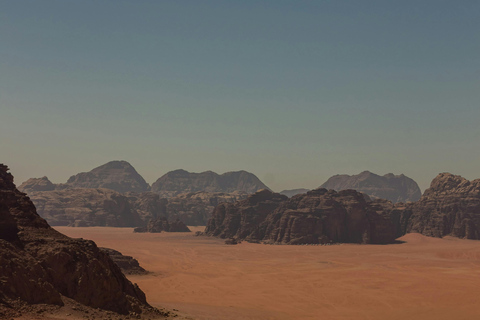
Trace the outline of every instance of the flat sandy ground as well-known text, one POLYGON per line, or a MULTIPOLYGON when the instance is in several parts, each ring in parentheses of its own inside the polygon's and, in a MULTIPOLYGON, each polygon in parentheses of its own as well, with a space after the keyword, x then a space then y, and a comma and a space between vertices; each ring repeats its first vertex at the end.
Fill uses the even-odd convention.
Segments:
MULTIPOLYGON (((194 237, 192 233, 135 234, 131 228, 79 228, 57 227, 60 232, 76 238, 92 239, 100 246, 113 248, 138 259, 142 267, 154 273, 144 276, 129 276, 130 280, 137 283, 146 294, 149 302, 154 306, 179 309, 180 313, 198 319, 378 319, 430 319, 441 320, 480 319, 480 241, 463 240, 452 238, 436 239, 410 233, 401 239, 406 243, 390 245, 358 245, 348 244, 328 246, 274 246, 242 242, 238 245, 225 245, 223 240, 209 237, 194 237)), ((190 228, 195 232, 203 228, 190 228)))

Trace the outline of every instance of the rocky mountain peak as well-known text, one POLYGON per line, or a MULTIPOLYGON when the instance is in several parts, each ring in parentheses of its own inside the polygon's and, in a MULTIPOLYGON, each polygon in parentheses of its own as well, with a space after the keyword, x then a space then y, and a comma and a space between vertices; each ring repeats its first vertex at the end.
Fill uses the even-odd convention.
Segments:
POLYGON ((21 191, 27 193, 34 191, 50 191, 55 190, 55 184, 53 184, 45 175, 44 177, 38 178, 31 178, 21 184, 18 188, 21 191))
POLYGON ((440 173, 433 179, 431 183, 430 188, 425 191, 425 196, 430 196, 434 194, 441 195, 441 194, 458 193, 468 193, 477 189, 478 191, 478 186, 480 183, 480 179, 470 181, 458 175, 454 175, 449 173, 440 173))
POLYGON ((121 193, 130 192, 144 192, 149 190, 149 186, 143 178, 135 169, 131 164, 126 161, 111 161, 88 172, 80 173, 69 178, 66 184, 67 186, 75 188, 106 188, 114 190, 121 193))
POLYGON ((338 191, 348 189, 353 189, 366 194, 374 198, 381 198, 389 200, 393 202, 400 202, 417 201, 421 195, 420 189, 415 181, 402 174, 400 175, 394 175, 393 173, 389 173, 383 176, 378 175, 369 171, 364 171, 357 175, 335 175, 328 179, 321 187, 329 189, 333 189, 338 191))
POLYGON ((165 174, 152 184, 152 191, 166 197, 172 197, 183 193, 202 192, 223 192, 230 193, 238 191, 249 193, 253 193, 260 189, 268 189, 268 187, 264 184, 253 174, 246 171, 238 171, 228 172, 220 175, 212 171, 207 171, 199 173, 191 173, 185 170, 179 169, 165 174))

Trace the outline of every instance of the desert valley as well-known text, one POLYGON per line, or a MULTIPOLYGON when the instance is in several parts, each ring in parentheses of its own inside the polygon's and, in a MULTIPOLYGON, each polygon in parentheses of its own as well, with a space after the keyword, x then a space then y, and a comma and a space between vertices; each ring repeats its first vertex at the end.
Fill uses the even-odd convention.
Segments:
POLYGON ((0 320, 397 320, 480 320, 480 89, 480 0, 333 1, 322 0, 204 1, 112 0, 108 1, 0 0, 0 320))
POLYGON ((334 176, 329 181, 342 179, 343 188, 331 189, 320 188, 291 196, 272 192, 251 173, 243 172, 220 175, 210 172, 199 174, 177 171, 161 178, 151 187, 147 184, 140 190, 135 190, 144 180, 127 161, 113 161, 87 172, 72 176, 66 184, 52 184, 46 177, 30 179, 19 186, 27 195, 15 189, 11 177, 3 166, 2 181, 2 256, 3 297, 0 311, 6 318, 31 319, 137 318, 228 319, 427 319, 470 319, 480 316, 475 297, 479 295, 480 240, 480 180, 471 181, 446 173, 437 176, 421 197, 413 179, 389 174, 382 176, 367 172, 352 176, 334 176), (106 273, 100 268, 111 268, 114 262, 127 276, 118 275, 103 289, 106 273), (121 296, 112 301, 108 298, 86 298, 93 294, 102 296, 110 290, 121 296), (28 279, 37 289, 18 283, 17 276, 28 279), (10 257, 27 254, 29 263, 10 257), (382 193, 389 195, 394 202, 377 197, 382 193), (46 221, 37 216, 29 197, 46 221), (24 264, 20 276, 15 263, 24 264), (91 274, 92 262, 96 266, 97 272, 91 274), (87 278, 87 287, 79 285, 87 278))

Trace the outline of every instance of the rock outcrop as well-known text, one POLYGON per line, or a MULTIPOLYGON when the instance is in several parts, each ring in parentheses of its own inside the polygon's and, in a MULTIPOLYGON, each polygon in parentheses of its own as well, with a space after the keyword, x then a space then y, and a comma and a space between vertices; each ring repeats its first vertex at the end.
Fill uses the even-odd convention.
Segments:
POLYGON ((55 190, 56 186, 45 176, 41 178, 31 178, 21 184, 18 188, 21 192, 27 193, 39 191, 51 191, 55 190))
POLYGON ((125 256, 120 252, 113 249, 100 247, 100 250, 108 254, 109 256, 121 270, 124 274, 133 275, 138 275, 149 274, 144 268, 140 266, 138 260, 130 256, 125 256))
POLYGON ((177 219, 173 221, 168 221, 166 217, 161 217, 152 220, 148 223, 146 227, 139 227, 134 229, 134 232, 139 233, 147 232, 152 233, 159 233, 163 231, 166 232, 191 232, 189 228, 181 221, 177 219))
POLYGON ((470 181, 460 176, 447 173, 440 173, 431 183, 430 188, 425 191, 420 200, 415 203, 407 205, 403 214, 409 218, 406 228, 406 232, 416 232, 435 237, 451 236, 470 239, 480 239, 480 179, 470 181))
POLYGON ((373 198, 387 199, 395 203, 398 202, 410 202, 417 201, 421 196, 421 192, 416 182, 402 174, 400 175, 394 175, 391 173, 382 176, 366 171, 365 171, 357 175, 337 175, 333 176, 320 186, 320 188, 332 189, 338 191, 349 189, 357 190, 366 194, 373 198))
POLYGON ((210 171, 199 173, 191 173, 184 170, 175 170, 164 175, 152 184, 151 191, 159 194, 163 197, 173 197, 180 194, 187 193, 198 192, 199 191, 213 193, 219 192, 230 193, 237 191, 248 193, 252 193, 260 189, 268 189, 254 174, 244 171, 228 172, 220 175, 214 172, 210 171))
POLYGON ((5 165, 0 166, 0 304, 12 305, 21 301, 25 303, 39 303, 63 305, 62 296, 73 299, 87 306, 109 310, 125 314, 131 311, 138 313, 148 306, 143 291, 126 279, 116 264, 91 241, 70 238, 54 230, 36 212, 34 205, 26 195, 15 188, 12 177, 5 165))
POLYGON ((79 188, 107 188, 121 193, 130 192, 144 192, 149 190, 149 186, 141 175, 126 161, 111 161, 88 172, 80 173, 69 178, 66 184, 65 184, 60 187, 79 188))
POLYGON ((285 195, 290 198, 298 194, 302 194, 306 193, 311 190, 310 189, 301 188, 297 189, 284 190, 279 193, 285 195))
POLYGON ((267 190, 263 190, 233 204, 221 204, 216 207, 205 231, 207 235, 251 241, 261 241, 273 243, 292 244, 351 243, 364 243, 381 244, 395 242, 395 227, 390 217, 390 212, 381 205, 374 202, 367 202, 362 194, 354 190, 346 190, 338 192, 321 188, 290 198, 267 190))
POLYGON ((110 189, 76 188, 63 190, 30 192, 29 195, 36 207, 38 214, 48 221, 51 226, 63 226, 84 227, 97 226, 120 227, 135 227, 144 224, 141 218, 133 208, 128 197, 110 189))

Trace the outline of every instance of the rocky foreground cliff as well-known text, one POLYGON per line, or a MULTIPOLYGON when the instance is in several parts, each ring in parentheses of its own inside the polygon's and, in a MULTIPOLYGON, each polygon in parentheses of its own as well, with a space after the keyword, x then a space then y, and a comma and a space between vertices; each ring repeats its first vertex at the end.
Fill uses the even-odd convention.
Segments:
POLYGON ((363 194, 353 190, 347 190, 338 192, 320 188, 288 199, 285 195, 274 193, 268 190, 261 190, 245 199, 232 204, 224 203, 216 207, 205 231, 207 235, 251 241, 260 241, 269 243, 296 244, 355 243, 363 243, 380 244, 393 243, 395 239, 395 227, 389 215, 389 211, 384 209, 382 205, 375 202, 367 202, 363 194))
POLYGON ((107 310, 122 314, 139 314, 151 308, 146 301, 145 294, 135 285, 128 281, 114 262, 91 241, 70 238, 54 230, 36 212, 34 205, 26 195, 15 188, 12 175, 7 172, 8 168, 0 164, 0 317, 15 315, 14 311, 20 306, 27 304, 63 305, 65 300, 71 299, 85 306, 107 310))
POLYGON ((413 179, 409 178, 402 174, 398 175, 395 175, 391 173, 381 176, 368 171, 365 171, 357 175, 337 175, 333 176, 320 186, 320 188, 332 189, 338 191, 342 190, 353 189, 365 193, 371 197, 374 198, 386 199, 395 203, 400 202, 411 202, 419 200, 421 196, 421 191, 417 184, 413 179))

